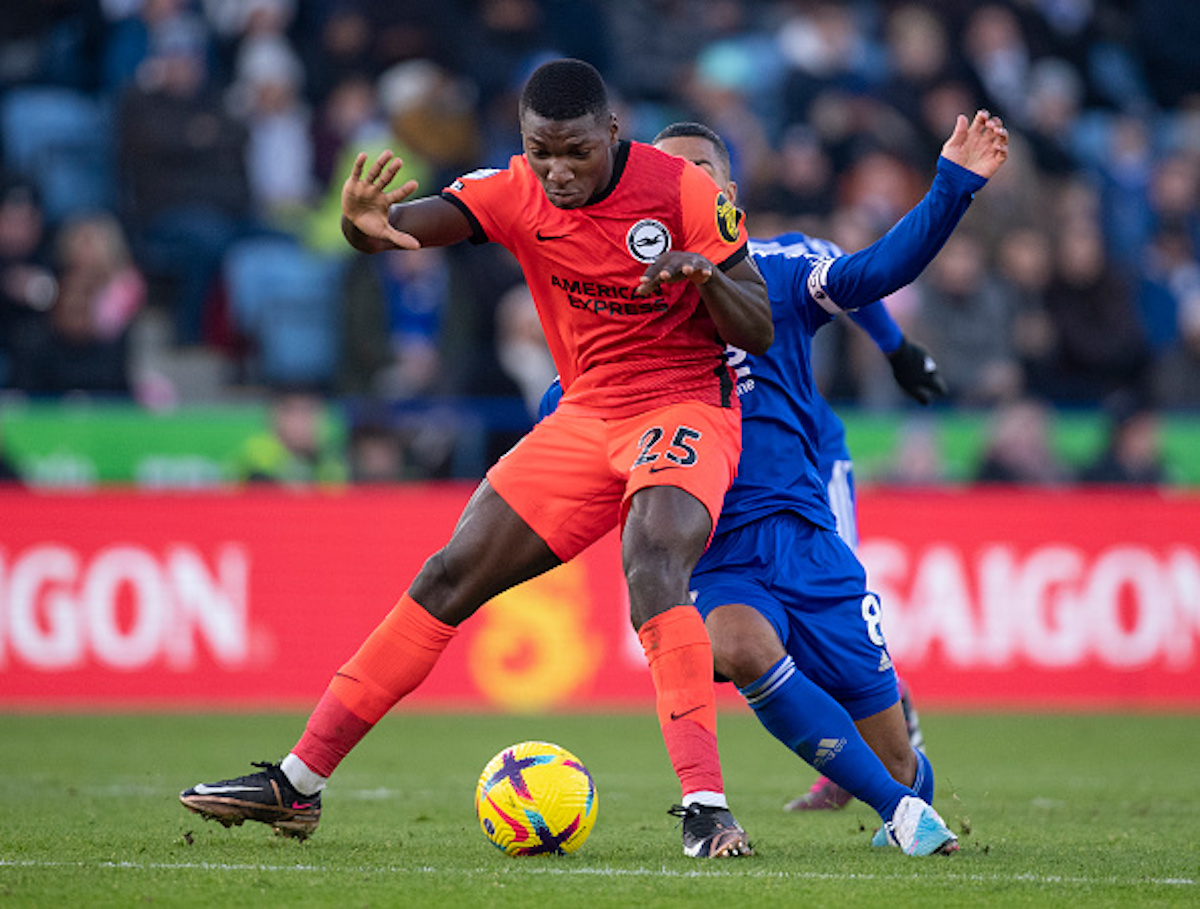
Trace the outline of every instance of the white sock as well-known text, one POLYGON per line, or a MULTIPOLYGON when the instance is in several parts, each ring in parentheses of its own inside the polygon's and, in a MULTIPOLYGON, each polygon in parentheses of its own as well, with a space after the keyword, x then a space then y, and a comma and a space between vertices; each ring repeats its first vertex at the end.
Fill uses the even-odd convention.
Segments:
POLYGON ((290 753, 281 761, 280 768, 294 788, 302 794, 309 796, 315 795, 324 789, 328 781, 328 777, 321 776, 313 771, 299 758, 294 753, 290 753))
POLYGON ((696 804, 709 807, 724 808, 728 808, 726 797, 724 793, 720 792, 702 790, 689 793, 683 797, 683 804, 685 808, 693 804, 696 804))

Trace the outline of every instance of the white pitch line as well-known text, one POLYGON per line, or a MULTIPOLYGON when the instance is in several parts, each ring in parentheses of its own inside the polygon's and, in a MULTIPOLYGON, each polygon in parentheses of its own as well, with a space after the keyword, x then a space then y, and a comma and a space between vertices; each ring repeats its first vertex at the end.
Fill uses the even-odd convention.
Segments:
MULTIPOLYGON (((189 870, 227 872, 294 872, 376 874, 439 874, 448 873, 484 876, 536 874, 564 876, 705 878, 770 878, 787 880, 856 881, 902 881, 919 879, 916 873, 891 875, 872 873, 798 872, 754 870, 739 872, 711 870, 682 871, 665 868, 554 868, 529 865, 519 868, 442 869, 430 866, 405 867, 391 866, 337 868, 308 864, 283 865, 194 862, 168 863, 148 863, 125 861, 79 862, 0 859, 0 867, 43 868, 92 868, 100 870, 189 870)), ((1098 878, 1022 873, 1010 875, 994 874, 962 874, 938 875, 938 880, 972 883, 1029 883, 1043 885, 1154 885, 1166 887, 1194 887, 1200 885, 1200 880, 1189 878, 1098 878)))

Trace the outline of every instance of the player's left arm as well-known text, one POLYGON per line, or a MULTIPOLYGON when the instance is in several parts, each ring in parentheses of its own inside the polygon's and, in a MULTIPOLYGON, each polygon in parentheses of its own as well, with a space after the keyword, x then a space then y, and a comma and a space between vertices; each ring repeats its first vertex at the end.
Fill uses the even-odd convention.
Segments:
POLYGON ((912 282, 938 253, 965 213, 974 195, 1008 158, 1008 134, 1000 119, 980 110, 969 124, 965 116, 960 115, 952 134, 943 147, 932 186, 920 203, 909 212, 883 237, 859 252, 833 259, 822 259, 815 262, 806 279, 808 292, 821 306, 831 312, 851 310, 875 301, 912 282))

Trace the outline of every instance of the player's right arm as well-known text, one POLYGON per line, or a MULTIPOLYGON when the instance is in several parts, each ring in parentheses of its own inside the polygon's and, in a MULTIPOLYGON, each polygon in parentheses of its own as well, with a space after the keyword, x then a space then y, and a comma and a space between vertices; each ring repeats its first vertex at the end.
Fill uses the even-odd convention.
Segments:
POLYGON ((953 133, 943 147, 933 184, 920 203, 905 215, 887 234, 863 250, 845 256, 813 258, 811 267, 796 276, 807 286, 795 288, 799 294, 806 293, 831 314, 852 310, 884 297, 914 280, 940 250, 968 208, 975 194, 1007 159, 1008 134, 999 119, 982 110, 969 122, 960 114, 953 133))
POLYGON ((348 242, 362 252, 373 253, 394 249, 416 249, 425 246, 448 246, 466 239, 472 234, 472 226, 460 209, 440 197, 431 197, 405 202, 418 185, 411 180, 392 190, 386 189, 402 168, 402 160, 385 150, 364 174, 367 157, 364 153, 357 156, 342 191, 342 231, 348 242))

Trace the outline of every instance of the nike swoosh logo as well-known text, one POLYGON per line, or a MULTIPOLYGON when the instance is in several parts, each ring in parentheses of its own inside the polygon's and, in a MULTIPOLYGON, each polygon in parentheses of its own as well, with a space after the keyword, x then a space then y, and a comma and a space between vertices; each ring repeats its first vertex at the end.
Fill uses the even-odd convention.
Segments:
POLYGON ((214 786, 202 783, 196 785, 193 790, 196 794, 203 795, 212 795, 236 792, 247 792, 258 791, 258 787, 248 786, 214 786))
POLYGON ((294 801, 290 807, 294 810, 300 810, 307 809, 313 807, 313 803, 303 803, 298 801, 294 801))
POLYGON ((566 238, 571 234, 551 235, 545 235, 541 233, 540 229, 535 232, 536 239, 541 242, 566 238))
POLYGON ((649 473, 655 473, 667 470, 676 469, 680 469, 680 465, 658 465, 649 467, 649 473))
POLYGON ((702 704, 677 714, 673 711, 669 714, 672 721, 680 719, 690 714, 702 709, 706 706, 702 704))

